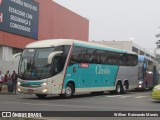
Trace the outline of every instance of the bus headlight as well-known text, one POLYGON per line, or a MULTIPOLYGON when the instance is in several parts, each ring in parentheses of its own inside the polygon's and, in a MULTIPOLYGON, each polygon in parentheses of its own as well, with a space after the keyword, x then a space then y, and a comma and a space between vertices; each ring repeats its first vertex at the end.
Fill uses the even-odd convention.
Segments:
POLYGON ((143 86, 141 85, 137 86, 140 88, 143 86))
POLYGON ((143 84, 143 81, 139 81, 139 84, 143 84))
POLYGON ((17 82, 17 85, 20 86, 22 84, 19 82, 17 82))
POLYGON ((40 85, 45 86, 48 84, 48 83, 49 82, 45 82, 40 85))
POLYGON ((45 89, 44 88, 43 93, 47 92, 47 89, 45 89))

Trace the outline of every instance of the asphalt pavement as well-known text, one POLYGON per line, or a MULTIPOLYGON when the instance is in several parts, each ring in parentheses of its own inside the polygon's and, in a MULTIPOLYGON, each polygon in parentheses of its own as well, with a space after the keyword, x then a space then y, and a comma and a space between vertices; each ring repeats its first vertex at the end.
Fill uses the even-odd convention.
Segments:
MULTIPOLYGON (((132 91, 126 94, 118 95, 111 94, 109 93, 105 93, 102 95, 83 94, 78 94, 73 97, 74 98, 68 99, 63 99, 59 96, 55 95, 51 95, 49 96, 45 99, 40 99, 35 96, 36 95, 20 94, 0 94, 0 111, 160 111, 160 106, 159 108, 160 101, 154 100, 151 97, 151 91, 142 92, 138 92, 132 91)), ((82 118, 75 118, 71 117, 70 119, 65 117, 59 118, 60 117, 57 117, 53 118, 46 118, 50 120, 52 119, 55 120, 63 119, 68 120, 80 119, 82 118)), ((120 119, 123 117, 111 117, 111 119, 120 119)), ((84 118, 83 119, 91 119, 93 120, 97 118, 90 118, 92 117, 86 118, 82 117, 84 118)), ((132 120, 133 118, 134 117, 127 119, 128 120, 132 120)), ((145 120, 149 119, 150 118, 146 118, 145 120)), ((156 119, 158 118, 154 118, 152 120, 156 119)), ((102 117, 99 119, 103 119, 102 117)))

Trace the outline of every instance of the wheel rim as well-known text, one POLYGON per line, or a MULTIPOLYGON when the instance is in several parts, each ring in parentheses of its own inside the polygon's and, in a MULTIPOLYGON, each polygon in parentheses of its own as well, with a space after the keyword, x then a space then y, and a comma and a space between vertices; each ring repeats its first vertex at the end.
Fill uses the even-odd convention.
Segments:
POLYGON ((117 93, 120 93, 121 89, 120 85, 118 83, 117 88, 117 93))
POLYGON ((66 88, 66 95, 69 96, 72 94, 72 90, 68 85, 66 88))
POLYGON ((126 92, 127 90, 126 84, 124 84, 123 87, 123 91, 126 92))

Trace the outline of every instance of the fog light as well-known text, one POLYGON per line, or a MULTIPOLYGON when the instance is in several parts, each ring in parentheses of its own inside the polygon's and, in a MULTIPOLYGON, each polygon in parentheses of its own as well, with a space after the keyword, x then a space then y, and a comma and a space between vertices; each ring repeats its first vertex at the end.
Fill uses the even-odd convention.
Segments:
POLYGON ((43 93, 47 92, 47 89, 45 89, 44 88, 43 93))
POLYGON ((17 89, 19 93, 20 91, 22 90, 18 88, 19 89, 17 89))

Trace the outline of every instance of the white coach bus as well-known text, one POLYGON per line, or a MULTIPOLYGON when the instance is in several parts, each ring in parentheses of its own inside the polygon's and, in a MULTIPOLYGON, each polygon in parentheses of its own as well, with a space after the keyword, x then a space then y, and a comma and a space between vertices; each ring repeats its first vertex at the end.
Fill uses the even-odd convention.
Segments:
POLYGON ((21 54, 16 54, 13 59, 18 56, 21 55, 21 58, 19 63, 18 78, 17 88, 20 93, 34 94, 41 98, 45 97, 50 94, 58 94, 67 98, 72 97, 74 93, 91 92, 95 92, 114 91, 119 94, 124 93, 129 89, 136 89, 138 82, 138 69, 137 64, 138 58, 136 53, 109 47, 103 45, 75 40, 61 39, 55 39, 51 40, 45 40, 32 43, 27 45, 21 54))

